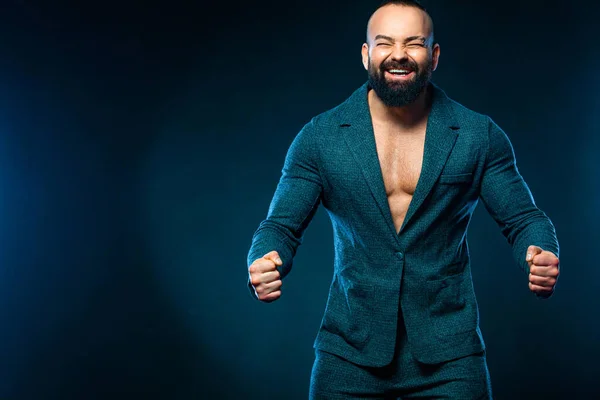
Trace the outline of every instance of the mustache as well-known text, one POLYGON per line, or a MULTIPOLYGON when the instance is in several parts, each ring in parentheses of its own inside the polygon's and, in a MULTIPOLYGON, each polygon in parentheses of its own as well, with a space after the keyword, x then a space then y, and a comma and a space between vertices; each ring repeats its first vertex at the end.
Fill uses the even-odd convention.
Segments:
POLYGON ((417 72, 418 70, 418 65, 413 62, 407 61, 405 62, 400 62, 402 63, 395 62, 391 62, 384 64, 381 65, 380 68, 382 72, 386 70, 393 69, 406 69, 411 70, 417 72))

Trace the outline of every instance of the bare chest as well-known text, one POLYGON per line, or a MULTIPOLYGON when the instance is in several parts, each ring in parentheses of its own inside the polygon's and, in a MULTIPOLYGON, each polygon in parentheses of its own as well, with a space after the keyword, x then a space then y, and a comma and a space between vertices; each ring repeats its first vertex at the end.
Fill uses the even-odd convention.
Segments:
POLYGON ((375 138, 377 151, 386 191, 388 198, 396 196, 405 196, 412 197, 418 182, 421 172, 423 160, 425 133, 425 127, 413 132, 403 133, 393 132, 390 128, 374 125, 375 138))

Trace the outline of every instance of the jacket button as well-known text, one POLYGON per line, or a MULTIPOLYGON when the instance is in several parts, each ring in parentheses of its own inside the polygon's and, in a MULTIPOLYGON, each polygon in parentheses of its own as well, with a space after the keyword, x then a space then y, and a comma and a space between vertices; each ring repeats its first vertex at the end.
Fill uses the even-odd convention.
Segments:
POLYGON ((398 258, 402 260, 404 258, 404 254, 401 252, 396 252, 396 254, 398 257, 398 258))

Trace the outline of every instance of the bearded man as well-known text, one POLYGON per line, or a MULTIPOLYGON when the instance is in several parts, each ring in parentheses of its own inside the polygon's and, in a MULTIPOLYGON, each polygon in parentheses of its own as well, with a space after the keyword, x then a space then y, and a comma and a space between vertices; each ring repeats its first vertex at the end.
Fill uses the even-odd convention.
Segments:
POLYGON ((310 395, 311 399, 416 398, 490 399, 492 395, 485 348, 479 325, 479 313, 473 287, 466 230, 480 198, 513 249, 515 261, 528 276, 528 288, 542 299, 552 295, 559 273, 559 248, 554 226, 544 212, 536 206, 532 194, 518 171, 510 139, 491 118, 469 109, 449 98, 431 79, 440 59, 440 46, 434 39, 432 18, 417 1, 386 1, 369 17, 366 42, 362 47, 362 60, 369 79, 340 105, 312 118, 296 136, 287 153, 282 174, 265 219, 256 230, 248 256, 249 288, 256 299, 269 303, 281 297, 282 279, 288 274, 305 231, 320 204, 325 207, 333 226, 335 250, 333 277, 323 319, 314 344, 315 358, 311 376, 310 395))

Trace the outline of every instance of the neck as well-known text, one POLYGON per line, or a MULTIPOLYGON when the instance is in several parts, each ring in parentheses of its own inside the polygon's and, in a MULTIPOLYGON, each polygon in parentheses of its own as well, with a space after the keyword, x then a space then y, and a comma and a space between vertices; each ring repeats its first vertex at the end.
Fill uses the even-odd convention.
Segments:
POLYGON ((372 117, 378 120, 396 124, 402 127, 409 128, 422 123, 427 116, 429 112, 431 104, 432 92, 431 85, 427 85, 414 102, 404 106, 396 107, 387 106, 377 95, 374 90, 370 89, 368 93, 368 101, 370 110, 372 117))

